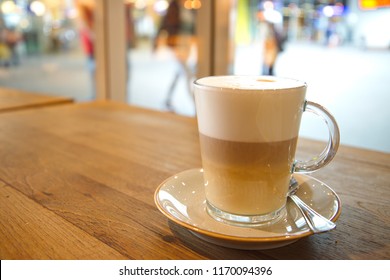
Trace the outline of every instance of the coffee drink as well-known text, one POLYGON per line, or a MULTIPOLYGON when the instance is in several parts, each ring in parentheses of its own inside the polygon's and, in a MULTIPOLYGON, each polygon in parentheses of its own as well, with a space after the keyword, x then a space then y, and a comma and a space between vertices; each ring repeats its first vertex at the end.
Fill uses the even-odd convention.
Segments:
POLYGON ((286 203, 287 193, 295 152, 301 117, 305 100, 306 84, 296 80, 272 77, 244 76, 216 76, 198 79, 195 83, 195 96, 199 131, 206 197, 209 208, 226 213, 228 217, 232 215, 245 216, 266 216, 277 212, 284 207, 286 203))
POLYGON ((286 195, 291 173, 291 167, 293 163, 297 138, 275 142, 262 142, 256 143, 228 141, 210 137, 200 134, 200 141, 202 149, 202 159, 206 189, 206 196, 210 204, 223 211, 238 215, 252 215, 267 214, 282 208, 286 202, 286 195))

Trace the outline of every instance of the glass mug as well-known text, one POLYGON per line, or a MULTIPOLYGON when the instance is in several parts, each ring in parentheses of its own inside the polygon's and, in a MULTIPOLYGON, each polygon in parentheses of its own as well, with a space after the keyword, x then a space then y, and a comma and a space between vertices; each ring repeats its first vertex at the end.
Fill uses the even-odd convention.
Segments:
POLYGON ((270 224, 279 220, 285 211, 290 180, 293 173, 306 173, 314 171, 324 166, 332 160, 337 151, 339 143, 339 128, 333 116, 322 106, 305 100, 307 83, 292 79, 267 76, 211 76, 198 79, 194 83, 194 91, 199 132, 207 211, 216 220, 230 224, 242 226, 256 226, 270 224), (321 154, 306 162, 296 161, 295 154, 302 112, 310 112, 322 117, 329 129, 329 140, 327 146, 321 154))

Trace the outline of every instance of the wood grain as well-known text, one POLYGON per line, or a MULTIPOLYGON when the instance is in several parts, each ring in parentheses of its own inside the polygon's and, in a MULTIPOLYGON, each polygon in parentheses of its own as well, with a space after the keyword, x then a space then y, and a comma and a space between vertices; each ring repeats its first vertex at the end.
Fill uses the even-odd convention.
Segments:
POLYGON ((1 244, 0 258, 3 259, 12 256, 18 259, 57 259, 55 258, 68 259, 78 258, 87 259, 125 259, 125 257, 105 244, 100 242, 95 238, 81 230, 52 212, 46 209, 41 205, 35 202, 11 187, 0 181, 0 234, 1 244))
MULTIPOLYGON (((153 201, 153 194, 158 185, 169 176, 187 169, 201 166, 197 127, 195 119, 108 102, 95 102, 42 108, 3 114, 0 120, 0 180, 4 182, 0 186, 0 258, 5 259, 100 259, 328 259, 390 259, 389 202, 390 158, 388 154, 348 147, 341 147, 334 161, 323 169, 312 175, 326 183, 338 193, 342 202, 342 213, 335 231, 311 236, 283 248, 260 251, 235 250, 221 247, 202 241, 183 228, 167 220, 156 208, 153 201), (33 225, 31 231, 25 224, 33 225)), ((302 138, 300 145, 300 155, 309 156, 322 147, 323 143, 302 138)))

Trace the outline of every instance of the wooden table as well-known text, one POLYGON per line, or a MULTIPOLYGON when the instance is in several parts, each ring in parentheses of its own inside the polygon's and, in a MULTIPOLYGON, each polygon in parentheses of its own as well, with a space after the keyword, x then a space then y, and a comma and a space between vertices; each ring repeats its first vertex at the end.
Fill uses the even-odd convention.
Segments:
MULTIPOLYGON (((183 228, 167 220, 154 205, 154 191, 163 180, 181 171, 201 166, 197 129, 195 119, 112 103, 99 102, 58 106, 2 114, 0 120, 0 259, 390 259, 390 205, 390 155, 383 153, 341 146, 338 154, 331 164, 313 175, 329 185, 337 192, 342 202, 342 212, 336 229, 330 232, 306 237, 286 247, 260 251, 250 251, 230 249, 202 241, 183 228)), ((307 140, 301 140, 300 145, 301 153, 309 155, 324 143, 307 140)))
POLYGON ((0 88, 0 113, 18 110, 24 109, 35 108, 44 106, 65 104, 73 102, 72 98, 56 96, 42 94, 24 91, 15 89, 5 88, 0 88))

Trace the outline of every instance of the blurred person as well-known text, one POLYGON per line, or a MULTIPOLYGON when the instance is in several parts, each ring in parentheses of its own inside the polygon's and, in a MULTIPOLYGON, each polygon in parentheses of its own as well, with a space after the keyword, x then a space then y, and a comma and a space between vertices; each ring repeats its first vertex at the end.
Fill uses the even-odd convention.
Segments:
POLYGON ((11 53, 10 63, 14 65, 19 65, 20 61, 19 53, 18 52, 17 48, 19 44, 22 40, 22 37, 15 27, 11 27, 7 29, 6 28, 5 41, 11 53))
POLYGON ((259 11, 257 15, 260 23, 260 31, 262 40, 263 52, 263 60, 262 71, 261 71, 263 75, 274 75, 274 66, 276 62, 278 56, 280 52, 284 51, 284 46, 287 36, 282 32, 283 28, 283 17, 281 13, 275 9, 273 2, 267 1, 263 3, 263 10, 259 11))
POLYGON ((270 22, 266 22, 266 28, 264 36, 263 51, 263 64, 262 71, 264 75, 274 75, 274 66, 276 62, 278 56, 280 52, 284 51, 284 43, 285 39, 282 36, 280 32, 276 29, 275 24, 270 22))
MULTIPOLYGON (((124 7, 125 11, 125 30, 126 48, 127 52, 126 53, 126 66, 127 76, 127 80, 126 84, 128 89, 129 87, 129 82, 130 78, 131 70, 130 56, 128 54, 131 49, 135 48, 136 44, 135 35, 135 31, 134 20, 132 15, 134 7, 134 3, 128 2, 126 2, 124 7)), ((130 95, 129 89, 128 91, 128 95, 130 95)))
POLYGON ((93 96, 96 96, 96 91, 95 87, 96 81, 96 69, 94 43, 95 39, 94 28, 94 23, 95 1, 93 0, 75 0, 75 4, 77 8, 81 20, 80 23, 80 38, 82 46, 87 58, 87 64, 88 70, 90 74, 92 83, 92 92, 93 96))
POLYGON ((186 80, 186 84, 187 90, 193 101, 192 84, 195 74, 194 67, 190 66, 189 59, 195 47, 196 48, 195 28, 194 21, 194 10, 183 9, 183 1, 176 0, 172 0, 168 7, 165 15, 162 19, 161 23, 154 40, 153 49, 156 50, 161 37, 165 37, 166 45, 173 51, 177 64, 177 68, 170 86, 165 100, 165 104, 168 110, 173 111, 173 107, 172 102, 174 91, 179 81, 180 77, 184 76, 186 80))
POLYGON ((345 26, 341 23, 335 18, 329 18, 325 34, 325 45, 329 47, 336 47, 342 44, 345 36, 346 32, 345 26))
MULTIPOLYGON (((80 37, 83 48, 85 53, 87 57, 87 64, 92 80, 92 91, 94 98, 96 95, 96 71, 95 48, 95 34, 94 30, 95 26, 95 20, 94 15, 96 8, 95 0, 74 0, 81 20, 80 33, 80 37)), ((131 16, 131 11, 132 5, 127 4, 124 6, 125 12, 125 22, 126 34, 123 35, 126 36, 126 45, 127 49, 131 48, 134 41, 133 26, 133 20, 131 16)), ((130 67, 127 55, 127 53, 125 58, 126 62, 127 72, 129 72, 130 67)))
POLYGON ((328 23, 325 32, 325 45, 331 47, 337 45, 336 25, 336 24, 332 18, 330 18, 329 20, 328 18, 328 23))
POLYGON ((11 53, 5 41, 5 28, 2 28, 0 25, 0 66, 7 66, 9 65, 9 61, 11 57, 11 53))

